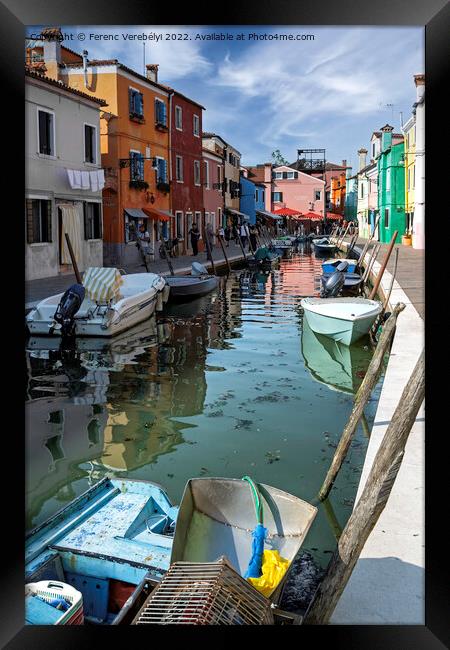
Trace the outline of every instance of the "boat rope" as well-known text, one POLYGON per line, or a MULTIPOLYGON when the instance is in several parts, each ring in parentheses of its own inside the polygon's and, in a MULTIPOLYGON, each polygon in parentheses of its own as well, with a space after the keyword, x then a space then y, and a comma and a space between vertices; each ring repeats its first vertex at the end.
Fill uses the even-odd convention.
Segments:
POLYGON ((254 500, 256 517, 258 523, 263 524, 263 506, 257 486, 249 476, 245 476, 241 479, 248 482, 250 486, 254 500))

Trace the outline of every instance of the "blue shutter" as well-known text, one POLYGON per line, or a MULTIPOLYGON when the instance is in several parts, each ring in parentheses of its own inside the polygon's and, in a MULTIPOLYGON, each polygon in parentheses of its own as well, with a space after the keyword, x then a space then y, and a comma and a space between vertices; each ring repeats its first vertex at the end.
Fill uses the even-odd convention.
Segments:
POLYGON ((161 104, 162 110, 162 121, 164 125, 167 125, 167 108, 165 103, 163 103, 161 104))
POLYGON ((163 174, 164 172, 164 160, 160 158, 159 157, 157 162, 158 172, 158 182, 164 182, 163 174))
POLYGON ((144 178, 144 157, 142 154, 138 154, 138 161, 139 177, 142 181, 144 178))
POLYGON ((129 90, 129 112, 132 113, 134 112, 134 96, 133 98, 134 93, 132 89, 130 87, 129 90))
POLYGON ((164 176, 164 182, 167 182, 167 177, 168 179, 167 172, 167 162, 164 158, 163 162, 164 176))
POLYGON ((137 92, 136 94, 135 92, 135 112, 140 115, 144 114, 143 113, 143 98, 142 94, 137 92))

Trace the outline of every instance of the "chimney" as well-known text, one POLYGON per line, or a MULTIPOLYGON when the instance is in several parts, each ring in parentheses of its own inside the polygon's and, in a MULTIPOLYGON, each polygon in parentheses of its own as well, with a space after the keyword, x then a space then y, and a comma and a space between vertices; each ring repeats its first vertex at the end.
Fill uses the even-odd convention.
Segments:
POLYGON ((147 64, 146 67, 146 75, 149 80, 154 82, 157 83, 158 81, 158 71, 159 65, 157 64, 147 64))
POLYGON ((343 159, 342 162, 342 167, 346 168, 347 167, 347 163, 346 159, 343 159))
POLYGON ((423 74, 416 74, 418 75, 414 75, 414 80, 416 87, 416 94, 417 102, 419 102, 422 98, 424 94, 425 90, 425 75, 423 74))
POLYGON ((359 156, 359 171, 361 171, 366 165, 366 158, 368 151, 368 150, 362 148, 357 152, 359 156))
POLYGON ((382 132, 381 139, 381 152, 384 152, 392 146, 392 135, 393 127, 387 124, 379 130, 382 132))
POLYGON ((55 28, 44 28, 41 33, 41 37, 43 40, 43 56, 46 69, 46 76, 47 76, 58 81, 61 80, 60 66, 61 62, 61 42, 63 38, 60 27, 55 28))

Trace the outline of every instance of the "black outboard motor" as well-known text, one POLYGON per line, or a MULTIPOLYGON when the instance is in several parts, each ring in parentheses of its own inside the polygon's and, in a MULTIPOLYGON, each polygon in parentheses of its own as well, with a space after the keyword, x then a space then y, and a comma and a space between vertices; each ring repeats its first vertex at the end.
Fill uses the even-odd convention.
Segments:
MULTIPOLYGON (((75 327, 74 317, 80 308, 85 296, 85 287, 80 284, 74 284, 66 290, 61 299, 53 317, 55 322, 61 324, 61 335, 64 337, 69 337, 74 335, 75 327)), ((52 327, 49 332, 52 333, 53 329, 52 327)))
POLYGON ((321 297, 324 298, 336 297, 339 293, 343 287, 345 282, 345 272, 348 267, 348 262, 342 262, 338 264, 335 272, 328 276, 328 278, 322 280, 322 286, 321 297))

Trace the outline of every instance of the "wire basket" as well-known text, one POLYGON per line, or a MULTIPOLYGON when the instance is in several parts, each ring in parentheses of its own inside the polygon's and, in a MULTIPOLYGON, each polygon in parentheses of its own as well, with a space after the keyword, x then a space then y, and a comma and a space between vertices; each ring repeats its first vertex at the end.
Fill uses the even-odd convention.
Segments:
MULTIPOLYGON (((84 621, 83 604, 82 593, 70 585, 61 582, 44 580, 36 583, 29 583, 25 585, 25 596, 37 596, 47 603, 55 599, 62 598, 68 602, 70 606, 66 611, 62 611, 58 620, 52 624, 61 625, 82 625, 84 621)), ((45 624, 42 620, 38 624, 45 624)))
POLYGON ((198 563, 178 562, 173 564, 139 611, 132 623, 133 625, 150 624, 229 625, 261 625, 274 623, 270 601, 263 596, 233 569, 225 557, 221 557, 216 563, 198 563))

